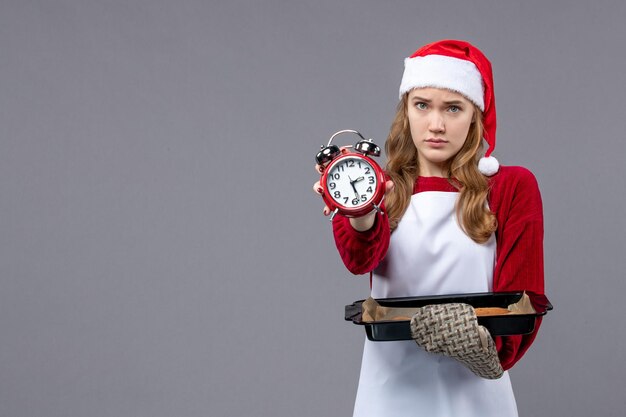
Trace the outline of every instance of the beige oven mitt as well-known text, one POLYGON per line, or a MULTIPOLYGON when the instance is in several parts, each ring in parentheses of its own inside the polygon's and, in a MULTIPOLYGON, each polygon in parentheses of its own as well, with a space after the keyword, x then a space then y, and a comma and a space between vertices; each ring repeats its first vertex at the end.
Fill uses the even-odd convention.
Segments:
POLYGON ((450 303, 448 304, 428 305, 420 308, 410 321, 410 325, 412 336, 416 343, 427 351, 444 355, 456 359, 478 376, 489 379, 496 379, 502 377, 503 369, 500 363, 493 339, 485 327, 478 325, 477 318, 473 307, 467 304, 459 303, 450 303))

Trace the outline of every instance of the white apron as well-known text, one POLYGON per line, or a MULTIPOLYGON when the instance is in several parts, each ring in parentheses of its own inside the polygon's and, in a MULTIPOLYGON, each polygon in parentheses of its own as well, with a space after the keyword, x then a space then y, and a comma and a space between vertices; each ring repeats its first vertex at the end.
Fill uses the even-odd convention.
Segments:
MULTIPOLYGON (((372 342, 366 339, 354 413, 354 417, 400 417, 409 416, 446 417, 461 416, 466 417, 517 416, 516 404, 507 371, 499 380, 489 380, 478 377, 458 362, 445 356, 427 352, 412 341, 372 342)), ((384 259, 374 272, 371 295, 376 298, 486 292, 492 289, 496 242, 494 236, 486 244, 477 244, 463 233, 456 221, 455 206, 458 192, 425 191, 412 196, 410 205, 391 237, 389 249, 384 259)))

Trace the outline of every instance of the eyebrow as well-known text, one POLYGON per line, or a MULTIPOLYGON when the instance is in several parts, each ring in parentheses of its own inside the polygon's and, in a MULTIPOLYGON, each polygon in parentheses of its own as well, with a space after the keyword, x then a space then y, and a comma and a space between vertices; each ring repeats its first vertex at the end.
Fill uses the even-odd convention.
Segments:
MULTIPOLYGON (((464 104, 464 102, 460 100, 452 100, 448 101, 444 101, 443 103, 446 105, 455 105, 464 104)), ((427 99, 423 97, 418 96, 414 96, 410 98, 412 99, 410 100, 418 99, 416 100, 422 101, 427 103, 431 103, 432 101, 431 99, 427 99)))
POLYGON ((420 101, 429 102, 433 101, 419 96, 412 96, 411 99, 412 100, 416 99, 420 101))

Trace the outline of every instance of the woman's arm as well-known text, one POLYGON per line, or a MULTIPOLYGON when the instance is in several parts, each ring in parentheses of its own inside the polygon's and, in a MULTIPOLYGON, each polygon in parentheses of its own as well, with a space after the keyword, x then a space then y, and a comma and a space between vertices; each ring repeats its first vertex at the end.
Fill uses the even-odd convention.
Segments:
MULTIPOLYGON (((527 291, 544 295, 543 232, 543 214, 541 196, 536 179, 530 171, 520 167, 502 167, 502 172, 493 180, 489 206, 496 214, 498 222, 497 236, 497 255, 493 285, 494 292, 527 291)), ((510 369, 523 355, 533 342, 541 322, 538 317, 533 333, 526 335, 496 337, 495 341, 501 363, 504 369, 510 369)))
POLYGON ((390 232, 388 219, 383 206, 382 209, 384 214, 380 214, 376 212, 359 219, 352 219, 339 215, 335 216, 333 223, 333 231, 336 245, 343 261, 348 270, 354 274, 363 274, 372 271, 384 257, 389 246, 390 232), (369 221, 373 222, 370 228, 364 231, 360 231, 355 228, 352 223, 356 223, 357 227, 365 227, 369 221))
MULTIPOLYGON (((354 274, 362 274, 372 271, 384 257, 389 246, 390 232, 388 218, 385 212, 385 207, 383 202, 381 208, 382 213, 373 211, 366 215, 358 218, 348 218, 339 214, 334 217, 333 224, 333 231, 336 245, 343 261, 348 270, 354 274)), ((386 192, 392 191, 394 184, 390 179, 385 182, 386 192)), ((313 186, 315 193, 322 194, 322 188, 317 181, 313 186)), ((324 214, 329 216, 330 212, 328 207, 324 207, 324 214)), ((316 171, 321 172, 320 167, 316 166, 316 171)))

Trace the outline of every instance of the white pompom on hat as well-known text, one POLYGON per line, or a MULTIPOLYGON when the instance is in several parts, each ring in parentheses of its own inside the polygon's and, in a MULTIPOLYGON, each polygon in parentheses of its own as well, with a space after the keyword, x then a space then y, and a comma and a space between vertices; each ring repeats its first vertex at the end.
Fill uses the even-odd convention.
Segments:
POLYGON ((466 41, 454 40, 442 40, 421 47, 405 60, 405 67, 399 91, 400 97, 415 88, 432 87, 448 89, 462 94, 479 107, 483 113, 483 137, 489 146, 484 156, 479 160, 478 168, 481 173, 490 177, 499 171, 499 164, 495 157, 491 156, 496 144, 496 113, 492 71, 490 62, 481 51, 466 41))

